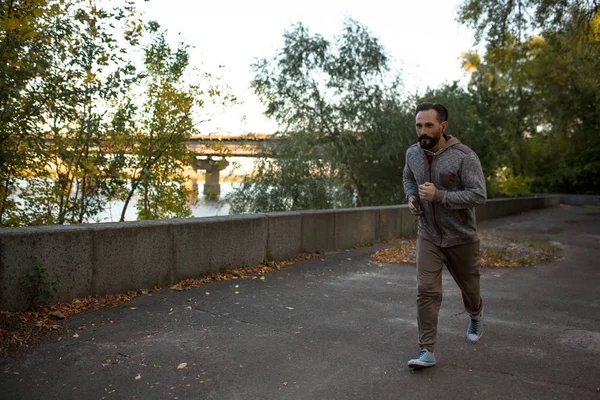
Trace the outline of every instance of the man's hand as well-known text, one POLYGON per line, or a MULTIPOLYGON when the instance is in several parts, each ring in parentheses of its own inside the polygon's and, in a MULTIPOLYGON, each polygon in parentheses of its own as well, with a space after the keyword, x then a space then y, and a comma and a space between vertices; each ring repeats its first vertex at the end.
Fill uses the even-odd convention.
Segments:
POLYGON ((429 182, 425 182, 423 185, 419 185, 419 194, 420 198, 432 202, 436 194, 437 190, 434 184, 433 184, 429 182))
POLYGON ((409 208, 409 210, 413 215, 418 216, 423 215, 423 212, 420 205, 419 200, 417 196, 411 195, 413 196, 409 196, 408 202, 409 208))

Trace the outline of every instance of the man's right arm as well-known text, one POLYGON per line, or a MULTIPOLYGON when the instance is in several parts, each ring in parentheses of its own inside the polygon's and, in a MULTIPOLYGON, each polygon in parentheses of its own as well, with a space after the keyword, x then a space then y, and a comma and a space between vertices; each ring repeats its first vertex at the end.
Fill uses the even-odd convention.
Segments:
MULTIPOLYGON (((407 203, 413 203, 419 210, 420 208, 418 192, 418 185, 415 178, 413 173, 408 164, 408 152, 407 150, 405 165, 403 172, 403 184, 404 192, 406 197, 407 203)), ((410 212, 414 215, 420 215, 422 212, 415 211, 409 206, 410 212)))
POLYGON ((408 164, 409 152, 407 149, 405 160, 405 164, 403 172, 403 187, 407 202, 411 195, 418 196, 418 186, 414 175, 408 164))

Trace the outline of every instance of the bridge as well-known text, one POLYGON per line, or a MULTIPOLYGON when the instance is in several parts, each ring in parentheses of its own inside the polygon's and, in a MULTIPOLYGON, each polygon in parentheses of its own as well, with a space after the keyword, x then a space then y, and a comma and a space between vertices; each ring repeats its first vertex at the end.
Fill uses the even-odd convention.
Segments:
MULTIPOLYGON (((225 133, 213 133, 203 134, 190 137, 186 142, 186 147, 197 155, 191 166, 194 172, 198 170, 206 170, 203 194, 210 196, 215 196, 220 194, 220 180, 219 173, 230 165, 225 157, 255 157, 267 155, 263 145, 267 142, 273 140, 277 140, 271 134, 259 133, 237 134, 225 133)), ((43 140, 48 144, 55 140, 51 137, 47 137, 43 140)), ((192 177, 192 187, 197 187, 197 179, 192 177)))
POLYGON ((264 154, 263 144, 268 141, 275 140, 271 134, 258 133, 240 134, 233 134, 229 133, 225 134, 211 133, 204 135, 197 135, 192 137, 186 141, 187 148, 197 154, 210 157, 215 156, 225 157, 229 156, 246 157, 252 157, 264 154))
MULTIPOLYGON (((268 141, 273 140, 273 135, 261 133, 237 134, 223 134, 212 133, 205 135, 198 135, 192 137, 186 141, 187 148, 197 154, 197 158, 193 161, 191 166, 194 171, 201 170, 206 171, 203 191, 204 195, 211 196, 216 196, 220 194, 220 172, 229 166, 229 163, 225 157, 253 157, 265 155, 263 144, 268 141)), ((192 187, 197 188, 197 180, 192 177, 192 187)))

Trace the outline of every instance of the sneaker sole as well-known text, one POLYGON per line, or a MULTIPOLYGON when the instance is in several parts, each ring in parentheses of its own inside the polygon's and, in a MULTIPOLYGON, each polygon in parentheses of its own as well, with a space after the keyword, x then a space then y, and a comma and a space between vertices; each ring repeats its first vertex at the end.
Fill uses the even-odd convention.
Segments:
POLYGON ((408 363, 408 367, 412 369, 418 370, 421 369, 435 366, 436 365, 435 363, 431 364, 426 364, 412 363, 408 363))
POLYGON ((471 340, 468 336, 468 332, 467 335, 467 341, 471 343, 475 343, 479 341, 483 335, 483 331, 480 336, 476 339, 475 340, 471 340))

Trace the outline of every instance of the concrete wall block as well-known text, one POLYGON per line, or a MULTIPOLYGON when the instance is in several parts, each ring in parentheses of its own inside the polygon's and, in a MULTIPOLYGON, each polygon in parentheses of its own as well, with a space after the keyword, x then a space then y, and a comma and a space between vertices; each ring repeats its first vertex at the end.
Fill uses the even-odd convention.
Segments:
POLYGON ((513 201, 510 199, 500 199, 497 204, 498 210, 498 217, 502 217, 509 216, 510 214, 510 203, 513 201))
POLYGON ((68 301, 75 297, 83 297, 90 293, 92 278, 92 236, 90 231, 78 226, 49 226, 45 227, 0 229, 0 309, 14 311, 27 309, 33 294, 29 289, 29 281, 26 275, 33 271, 38 260, 42 263, 46 270, 47 284, 54 280, 55 274, 58 285, 55 301, 68 301))
POLYGON ((546 198, 541 197, 543 198, 534 198, 533 200, 532 209, 540 209, 545 207, 546 203, 546 198))
POLYGON ((480 213, 485 216, 485 220, 496 218, 495 212, 495 208, 493 203, 490 199, 484 204, 479 206, 477 209, 476 213, 480 213), (483 211, 478 211, 481 209, 483 211))
POLYGON ((418 221, 419 217, 412 215, 407 205, 403 205, 401 212, 402 218, 401 233, 401 237, 406 238, 416 238, 418 233, 418 221))
POLYGON ((351 209, 340 209, 335 211, 335 249, 346 249, 354 247, 356 245, 363 245, 371 243, 375 243, 379 241, 379 232, 378 228, 379 222, 379 209, 372 207, 363 207, 351 209))
POLYGON ((476 215, 476 222, 482 222, 488 219, 488 211, 487 213, 488 208, 486 204, 482 204, 484 205, 477 206, 475 209, 476 215))
POLYGON ((561 195, 553 195, 553 197, 559 197, 558 201, 564 204, 578 206, 591 205, 596 206, 600 206, 600 195, 575 195, 563 194, 561 195))
MULTIPOLYGON (((327 210, 175 220, 19 228, 0 229, 0 310, 23 310, 29 306, 29 296, 23 281, 38 259, 43 262, 49 276, 60 275, 57 300, 62 301, 91 294, 107 294, 166 285, 177 280, 199 276, 224 269, 255 265, 268 258, 279 260, 292 257, 303 252, 327 252, 398 237, 416 237, 418 218, 412 215, 406 205, 338 210, 327 210)), ((598 203, 600 196, 580 196, 547 195, 507 199, 493 199, 476 209, 478 222, 536 209, 555 206, 566 199, 571 202, 598 203)))
POLYGON ((171 224, 166 221, 141 221, 121 223, 99 224, 93 226, 94 244, 92 294, 103 295, 113 293, 120 293, 132 290, 164 286, 171 283, 171 272, 173 265, 173 245, 171 224))
POLYGON ((516 198, 516 199, 507 200, 506 202, 508 211, 508 215, 514 215, 519 213, 519 207, 520 199, 516 198))
POLYGON ((500 218, 506 215, 505 212, 504 199, 494 199, 492 200, 488 200, 485 205, 486 207, 486 212, 488 216, 488 219, 500 218))
POLYGON ((521 213, 523 209, 524 202, 522 198, 517 198, 512 201, 511 203, 512 207, 511 208, 511 215, 521 213))
POLYGON ((527 209, 527 198, 516 198, 515 201, 515 213, 518 214, 527 211, 528 207, 527 209))
POLYGON ((336 250, 335 233, 335 210, 318 210, 303 212, 302 221, 302 242, 301 246, 302 252, 311 253, 318 252, 323 253, 336 250))
POLYGON ((391 240, 400 237, 402 233, 402 226, 403 206, 387 206, 379 208, 379 240, 391 240))
POLYGON ((534 201, 535 199, 531 197, 524 199, 524 208, 522 211, 522 212, 526 212, 533 209, 534 201))
POLYGON ((266 259, 278 261, 294 257, 302 252, 302 212, 282 212, 280 213, 270 213, 266 214, 268 222, 267 250, 266 259))
POLYGON ((218 272, 225 269, 232 269, 247 266, 253 266, 262 262, 266 259, 268 220, 267 216, 263 214, 257 215, 243 215, 202 218, 190 220, 182 220, 173 226, 175 260, 174 277, 176 281, 189 278, 198 277, 208 273, 218 272))

